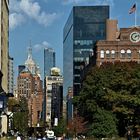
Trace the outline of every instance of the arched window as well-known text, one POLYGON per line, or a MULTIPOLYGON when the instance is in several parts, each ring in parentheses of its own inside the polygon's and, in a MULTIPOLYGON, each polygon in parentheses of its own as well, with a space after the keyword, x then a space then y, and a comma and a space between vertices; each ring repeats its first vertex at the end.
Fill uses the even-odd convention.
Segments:
POLYGON ((104 50, 101 50, 100 53, 100 58, 104 58, 104 50))
POLYGON ((127 58, 131 58, 132 54, 130 49, 128 50, 127 51, 127 58))
POLYGON ((125 50, 121 50, 120 53, 120 58, 125 58, 125 50))
POLYGON ((106 50, 106 58, 110 58, 110 51, 108 50, 106 50))
POLYGON ((115 50, 112 50, 111 53, 111 57, 114 58, 115 58, 115 50))

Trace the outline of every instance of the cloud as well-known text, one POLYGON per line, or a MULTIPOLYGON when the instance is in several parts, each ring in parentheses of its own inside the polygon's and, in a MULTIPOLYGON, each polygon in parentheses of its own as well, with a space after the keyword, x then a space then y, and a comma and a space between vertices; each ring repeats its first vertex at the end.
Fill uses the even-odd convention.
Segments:
POLYGON ((63 0, 62 4, 66 4, 64 5, 69 4, 86 4, 84 3, 88 4, 89 2, 89 4, 100 5, 108 5, 106 4, 113 6, 114 4, 114 0, 63 0))
POLYGON ((10 0, 10 16, 9 21, 11 29, 12 29, 21 24, 21 22, 22 24, 24 19, 24 21, 28 21, 25 19, 30 19, 34 20, 38 23, 45 26, 46 27, 50 25, 58 18, 60 18, 58 17, 60 16, 55 13, 47 13, 41 9, 41 7, 38 2, 37 2, 34 0, 10 0), (21 18, 22 16, 22 23, 19 19, 19 16, 21 20, 21 18), (13 22, 13 18, 14 20, 14 25, 13 22))
POLYGON ((11 15, 10 13, 9 20, 9 25, 10 29, 13 29, 18 26, 25 22, 24 16, 20 15, 22 14, 13 13, 11 15))
POLYGON ((37 52, 45 48, 47 48, 51 47, 51 44, 46 41, 43 41, 43 42, 39 44, 35 44, 33 47, 33 49, 37 52))

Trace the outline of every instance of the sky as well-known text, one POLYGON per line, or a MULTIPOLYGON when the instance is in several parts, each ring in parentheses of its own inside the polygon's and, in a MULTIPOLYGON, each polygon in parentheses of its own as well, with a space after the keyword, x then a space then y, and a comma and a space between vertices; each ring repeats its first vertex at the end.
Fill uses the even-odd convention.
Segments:
POLYGON ((43 57, 43 51, 45 47, 50 47, 54 49, 56 53, 56 66, 60 68, 63 75, 63 29, 73 6, 86 6, 90 5, 94 6, 99 5, 110 5, 110 19, 117 19, 119 28, 125 27, 129 27, 134 26, 135 22, 135 13, 129 14, 130 8, 136 3, 137 8, 136 9, 136 20, 137 25, 140 25, 140 0, 9 0, 10 4, 9 5, 10 12, 9 17, 9 50, 10 56, 14 58, 14 73, 17 77, 18 65, 24 64, 27 58, 27 53, 29 45, 31 40, 32 52, 33 58, 40 67, 42 77, 43 75, 43 64, 44 66, 43 57))

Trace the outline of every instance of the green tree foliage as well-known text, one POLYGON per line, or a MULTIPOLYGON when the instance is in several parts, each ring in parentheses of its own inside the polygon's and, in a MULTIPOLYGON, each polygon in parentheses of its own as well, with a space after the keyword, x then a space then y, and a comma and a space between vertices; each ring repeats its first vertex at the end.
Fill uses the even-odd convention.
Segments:
POLYGON ((99 138, 106 137, 110 137, 117 134, 116 121, 116 120, 113 114, 112 113, 112 112, 104 110, 99 108, 95 114, 94 113, 94 117, 93 119, 94 123, 90 126, 90 129, 89 134, 99 138))
POLYGON ((14 112, 13 116, 13 120, 14 128, 16 129, 21 133, 25 134, 27 130, 28 126, 28 106, 26 98, 22 97, 24 98, 21 98, 19 102, 19 106, 16 112, 14 112))
POLYGON ((90 123, 90 124, 95 122, 94 116, 97 112, 97 108, 101 108, 108 111, 113 112, 118 120, 118 125, 119 135, 123 135, 125 131, 125 128, 131 125, 140 125, 140 116, 138 112, 139 112, 140 108, 140 65, 134 62, 122 63, 118 62, 113 64, 111 63, 105 63, 99 67, 93 67, 89 72, 84 80, 82 89, 80 95, 75 98, 74 97, 74 102, 83 117, 84 116, 90 123))
POLYGON ((66 120, 62 118, 59 122, 57 127, 56 125, 53 129, 54 132, 56 136, 63 136, 61 135, 66 134, 66 120))

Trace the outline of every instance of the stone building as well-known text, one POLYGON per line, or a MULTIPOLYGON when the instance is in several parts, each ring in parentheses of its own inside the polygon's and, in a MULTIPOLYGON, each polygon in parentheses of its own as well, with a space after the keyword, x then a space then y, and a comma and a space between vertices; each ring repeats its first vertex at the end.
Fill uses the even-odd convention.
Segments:
POLYGON ((2 71, 3 75, 2 82, 2 86, 5 92, 7 93, 8 91, 8 69, 9 53, 9 41, 8 43, 9 37, 9 0, 0 0, 0 37, 1 35, 0 40, 0 70, 2 71))
POLYGON ((61 74, 60 73, 60 69, 56 67, 53 67, 51 70, 51 76, 47 76, 45 77, 46 89, 46 109, 45 113, 46 111, 45 123, 46 121, 48 125, 51 129, 51 126, 56 125, 57 125, 59 120, 60 120, 60 117, 62 117, 63 99, 63 78, 61 74))

